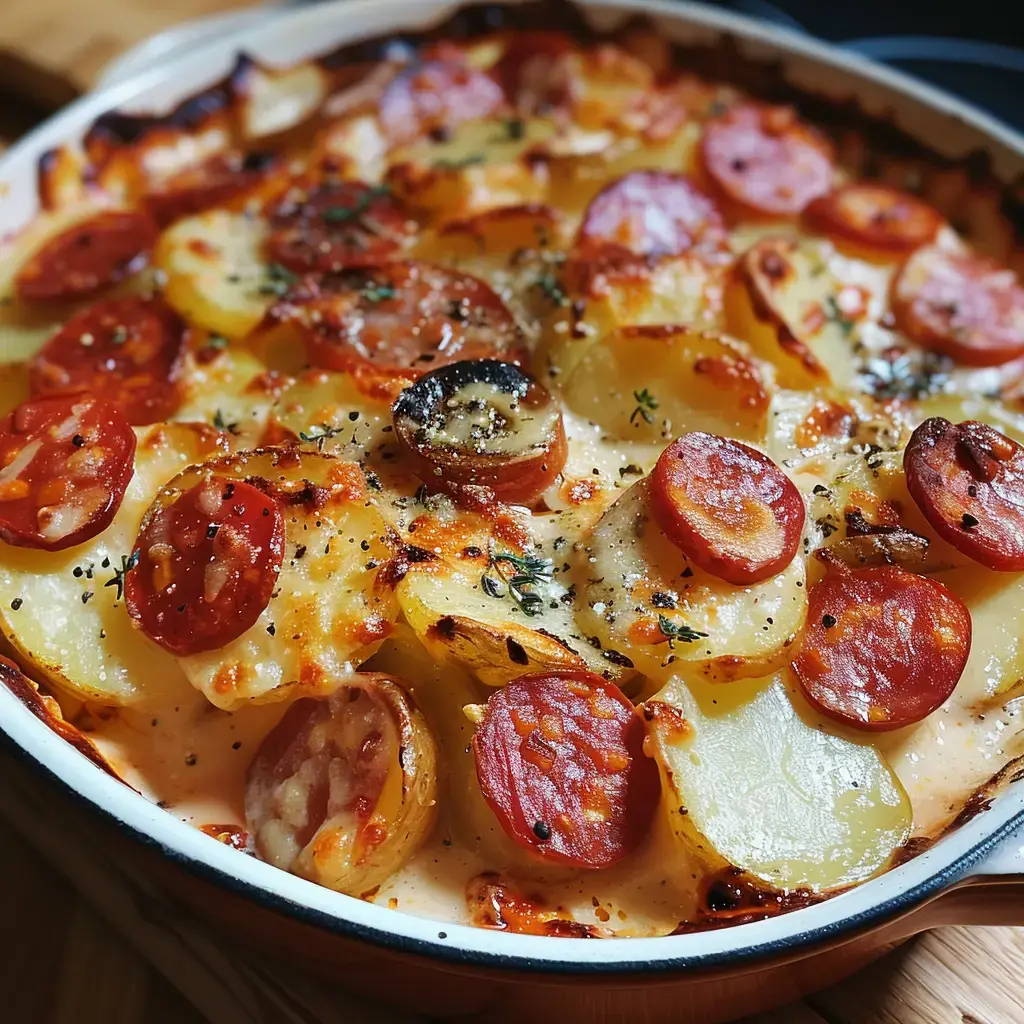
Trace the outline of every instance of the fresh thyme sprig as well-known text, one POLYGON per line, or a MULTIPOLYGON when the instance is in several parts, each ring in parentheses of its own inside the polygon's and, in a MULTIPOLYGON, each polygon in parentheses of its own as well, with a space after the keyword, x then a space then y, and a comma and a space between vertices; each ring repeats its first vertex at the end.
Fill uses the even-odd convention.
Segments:
POLYGON ((827 320, 836 324, 845 335, 849 336, 852 332, 856 325, 856 321, 845 315, 839 306, 837 297, 830 295, 825 298, 824 305, 824 311, 827 320))
POLYGON ((659 407, 658 399, 646 388, 633 392, 633 396, 637 404, 630 417, 630 423, 634 425, 638 415, 648 424, 653 424, 654 420, 653 412, 659 407))
POLYGON ((396 294, 395 290, 392 286, 373 283, 369 283, 362 289, 361 294, 367 301, 375 303, 394 298, 396 294))
POLYGON ((258 288, 259 294, 281 297, 285 295, 289 289, 298 279, 296 275, 278 263, 271 263, 266 270, 266 279, 258 288))
POLYGON ((334 437, 342 433, 344 428, 340 427, 335 427, 328 424, 313 424, 305 431, 300 431, 299 436, 300 440, 307 443, 315 443, 319 451, 323 451, 325 441, 334 437))
POLYGON ((219 407, 215 412, 213 419, 213 426, 219 430, 224 430, 236 436, 239 432, 239 425, 237 421, 229 422, 226 420, 222 410, 219 407))
POLYGON ((677 623, 663 615, 659 615, 658 620, 659 628, 663 635, 668 638, 670 648, 676 640, 687 643, 692 643, 707 637, 707 633, 697 631, 683 623, 677 623))
POLYGON ((555 305, 565 307, 570 305, 570 301, 561 285, 553 275, 545 273, 536 279, 533 286, 543 292, 546 298, 555 305))
POLYGON ((379 185, 371 188, 359 198, 353 206, 335 206, 326 208, 322 214, 323 219, 329 223, 345 223, 353 220, 357 220, 367 211, 373 202, 390 194, 390 188, 385 185, 379 185))
POLYGON ((139 558, 138 551, 134 551, 130 556, 122 555, 120 568, 114 566, 114 576, 104 583, 104 587, 116 586, 117 590, 115 600, 122 600, 123 592, 126 574, 130 571, 137 565, 139 558))
MULTIPOLYGON (((532 555, 521 556, 508 552, 497 552, 491 551, 490 564, 507 588, 509 594, 527 616, 534 616, 541 613, 544 603, 543 596, 532 589, 552 581, 553 565, 552 560, 532 555)), ((484 590, 494 597, 492 585, 484 583, 484 590)))

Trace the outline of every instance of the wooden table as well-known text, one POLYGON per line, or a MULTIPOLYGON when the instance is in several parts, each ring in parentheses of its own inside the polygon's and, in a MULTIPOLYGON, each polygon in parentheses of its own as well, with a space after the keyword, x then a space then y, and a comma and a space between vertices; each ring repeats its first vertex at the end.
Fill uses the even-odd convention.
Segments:
MULTIPOLYGON (((125 937, 87 904, 68 883, 54 875, 28 843, 0 821, 0 949, 0 986, 4 1007, 0 1017, 9 1024, 199 1024, 204 1019, 125 937)), ((949 928, 922 936, 842 985, 746 1024, 1021 1024, 1024 1020, 1024 929, 979 929, 949 928)), ((242 0, 98 0, 92 4, 67 0, 4 0, 0 26, 0 48, 16 58, 0 64, 0 81, 18 75, 25 91, 52 105, 89 86, 103 66, 123 49, 175 23, 248 5, 242 0)))

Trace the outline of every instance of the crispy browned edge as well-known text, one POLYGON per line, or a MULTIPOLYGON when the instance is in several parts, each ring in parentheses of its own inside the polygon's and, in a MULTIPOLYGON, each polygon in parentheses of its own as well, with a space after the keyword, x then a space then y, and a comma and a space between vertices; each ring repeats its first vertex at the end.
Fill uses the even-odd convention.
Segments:
MULTIPOLYGON (((711 45, 671 44, 672 68, 691 72, 710 81, 736 86, 760 101, 789 104, 836 141, 841 160, 852 175, 876 179, 896 165, 907 177, 919 176, 924 191, 931 176, 962 171, 973 193, 996 197, 998 211, 1018 245, 1024 236, 1024 174, 1007 183, 994 176, 991 155, 979 148, 956 160, 936 152, 886 119, 867 113, 854 95, 843 101, 797 86, 788 79, 781 59, 754 60, 742 54, 737 39, 727 32, 711 45), (850 163, 848 140, 859 139, 857 164, 850 163)), ((356 82, 377 62, 441 40, 467 40, 504 31, 564 31, 583 43, 618 42, 651 27, 649 19, 637 15, 611 33, 596 33, 571 0, 529 0, 518 5, 468 4, 432 28, 342 45, 311 60, 330 74, 338 88, 356 82)), ((165 115, 153 116, 107 111, 91 125, 85 136, 107 151, 136 143, 152 132, 164 129, 186 132, 199 131, 211 119, 226 113, 242 99, 256 62, 246 53, 238 53, 233 70, 222 80, 186 99, 165 115)), ((803 892, 777 894, 737 871, 708 879, 708 893, 725 884, 739 893, 735 910, 719 914, 710 904, 696 921, 680 924, 677 933, 751 920, 817 902, 827 896, 803 892)), ((120 778, 87 737, 60 716, 55 701, 40 694, 38 686, 0 657, 0 678, 29 710, 102 769, 120 778)), ((891 867, 906 862, 984 811, 1003 788, 1024 778, 1023 755, 1010 762, 969 796, 958 814, 931 835, 911 838, 894 857, 891 867)), ((39 195, 46 206, 47 180, 59 162, 59 149, 41 155, 38 165, 39 195)), ((971 227, 958 219, 957 209, 944 209, 936 203, 954 227, 970 240, 971 227)))

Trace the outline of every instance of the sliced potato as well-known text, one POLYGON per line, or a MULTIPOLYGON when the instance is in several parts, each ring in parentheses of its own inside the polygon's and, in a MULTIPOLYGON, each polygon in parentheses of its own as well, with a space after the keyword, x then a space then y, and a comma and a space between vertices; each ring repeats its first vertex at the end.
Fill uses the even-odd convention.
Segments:
POLYGON ((559 302, 553 306, 543 325, 540 354, 552 379, 565 378, 598 340, 626 326, 635 325, 686 325, 695 330, 713 330, 720 325, 721 297, 726 268, 689 255, 660 260, 655 266, 639 265, 619 270, 588 263, 569 263, 558 277, 559 302))
POLYGON ((369 397, 359 389, 351 375, 323 370, 309 370, 301 374, 282 391, 270 414, 270 433, 276 443, 291 442, 313 445, 318 450, 354 460, 362 459, 393 437, 391 409, 387 402, 369 397))
POLYGON ((464 122, 453 129, 450 137, 441 142, 421 141, 392 153, 386 179, 397 195, 413 206, 452 218, 496 207, 543 201, 547 192, 547 174, 545 164, 528 159, 529 150, 554 135, 555 127, 552 122, 540 119, 503 121, 489 119, 464 122))
POLYGON ((531 552, 526 555, 496 541, 490 524, 480 516, 442 509, 415 518, 409 540, 417 546, 396 591, 403 615, 422 643, 437 657, 452 660, 473 671, 482 682, 495 687, 523 674, 552 669, 586 668, 620 674, 624 666, 608 660, 579 634, 566 601, 566 588, 556 581, 551 565, 531 552), (537 557, 537 583, 518 587, 508 582, 522 571, 516 562, 500 559, 506 551, 515 558, 537 557))
POLYGON ((311 161, 313 165, 334 169, 348 177, 365 181, 378 181, 384 173, 387 142, 381 130, 378 119, 369 113, 355 116, 340 118, 327 126, 315 140, 311 161))
POLYGON ((578 592, 578 618, 584 631, 596 633, 605 649, 613 649, 628 657, 642 673, 662 681, 686 665, 713 682, 763 675, 790 661, 790 646, 804 623, 807 604, 804 563, 800 556, 775 577, 751 586, 733 586, 690 564, 652 520, 648 502, 646 479, 630 487, 605 513, 581 544, 574 571, 578 592), (685 628, 706 635, 693 637, 685 628))
POLYGON ((0 627, 26 665, 60 688, 82 699, 108 705, 154 705, 189 702, 190 691, 176 658, 149 643, 133 626, 122 605, 119 586, 112 585, 133 548, 142 515, 161 487, 184 467, 223 451, 221 436, 210 427, 191 424, 171 424, 140 428, 135 470, 118 513, 109 527, 93 540, 64 551, 48 552, 0 544, 0 627))
POLYGON ((263 438, 271 408, 290 381, 288 377, 267 371, 265 364, 244 348, 234 347, 222 350, 207 362, 193 361, 187 373, 183 403, 175 415, 175 420, 207 422, 227 432, 233 449, 255 448, 263 438))
POLYGON ((301 501, 288 505, 285 518, 285 554, 276 589, 258 620, 236 639, 219 648, 179 659, 188 680, 217 706, 227 711, 252 703, 266 703, 332 691, 339 678, 370 656, 392 629, 398 610, 391 589, 377 580, 379 570, 392 553, 386 525, 368 491, 359 466, 317 452, 269 448, 224 457, 184 470, 159 493, 153 509, 170 500, 211 474, 244 479, 257 477, 297 495, 307 483, 320 490, 316 502, 301 501))
POLYGON ((666 138, 653 140, 632 134, 620 134, 606 127, 587 129, 573 124, 539 148, 546 155, 550 178, 550 203, 571 217, 579 217, 596 194, 612 180, 636 170, 663 170, 674 172, 689 166, 694 148, 700 136, 700 126, 695 123, 686 125, 666 138))
POLYGON ((651 744, 665 781, 664 806, 681 841, 712 871, 731 864, 781 890, 831 890, 863 880, 884 869, 910 832, 912 818, 909 798, 881 754, 872 746, 833 735, 818 721, 811 723, 794 707, 781 676, 722 688, 673 680, 644 706, 651 744))
POLYGON ((667 441, 688 430, 704 430, 758 443, 765 439, 769 398, 759 371, 744 346, 713 332, 698 332, 680 327, 651 325, 621 328, 591 347, 560 390, 570 408, 594 422, 615 438, 648 442, 667 441))
POLYGON ((839 303, 843 287, 830 270, 819 243, 805 242, 782 236, 770 236, 755 243, 738 261, 725 290, 725 321, 729 332, 751 344, 756 353, 776 365, 779 384, 792 388, 810 388, 836 381, 849 381, 854 374, 853 341, 858 331, 856 316, 844 312, 839 303))
POLYGON ((242 338, 258 324, 274 300, 263 251, 268 232, 267 223, 256 216, 216 209, 178 221, 162 234, 154 255, 155 264, 166 274, 165 299, 186 318, 211 332, 233 339, 242 338))
POLYGON ((437 753, 429 727, 397 678, 378 673, 348 676, 331 696, 319 702, 302 701, 293 706, 265 742, 249 770, 246 788, 246 817, 262 856, 274 865, 341 892, 359 897, 384 882, 414 854, 433 826, 437 802, 437 753), (316 787, 326 788, 326 799, 320 804, 316 787), (312 825, 316 829, 311 838, 302 840, 312 825))

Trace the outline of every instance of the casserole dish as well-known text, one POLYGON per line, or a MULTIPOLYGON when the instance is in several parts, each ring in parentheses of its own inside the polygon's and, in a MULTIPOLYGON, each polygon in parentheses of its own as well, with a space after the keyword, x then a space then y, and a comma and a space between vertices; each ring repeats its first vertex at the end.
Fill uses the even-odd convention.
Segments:
MULTIPOLYGON (((3 728, 9 740, 36 764, 37 784, 49 775, 61 779, 62 801, 72 793, 83 799, 65 811, 89 832, 119 823, 126 857, 146 860, 143 876, 221 927, 333 973, 341 968, 341 982, 434 1013, 481 1011, 509 1017, 529 1009, 587 1016, 593 1011, 628 1013, 642 1000, 648 1013, 680 1019, 680 1002, 691 1020, 726 1019, 796 997, 805 989, 834 980, 913 931, 973 913, 980 924, 1014 919, 1012 868, 1018 853, 1011 838, 1023 806, 1013 766, 973 798, 961 820, 942 840, 897 868, 829 901, 774 919, 698 934, 599 943, 480 932, 400 915, 329 892, 217 847, 85 764, 5 691, 0 693, 3 728), (407 982, 399 993, 382 984, 400 961, 407 982), (586 982, 586 1004, 573 983, 586 982)), ((956 160, 980 149, 996 177, 1009 183, 1021 170, 1020 141, 987 119, 921 86, 800 39, 726 16, 680 5, 594 3, 584 9, 605 30, 625 14, 647 12, 668 37, 719 47, 735 62, 747 62, 777 86, 805 91, 809 102, 841 104, 852 96, 866 109, 956 160)), ((5 231, 17 228, 34 209, 36 165, 46 151, 71 139, 102 112, 124 108, 146 110, 192 94, 227 74, 239 47, 270 62, 287 63, 334 44, 432 24, 452 12, 441 4, 351 3, 311 10, 217 43, 183 60, 84 100, 15 148, 0 167, 7 190, 1 214, 5 231)))

